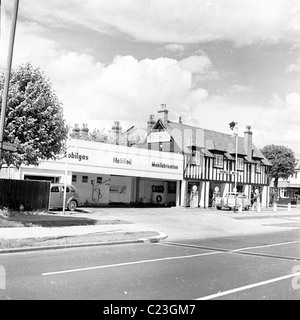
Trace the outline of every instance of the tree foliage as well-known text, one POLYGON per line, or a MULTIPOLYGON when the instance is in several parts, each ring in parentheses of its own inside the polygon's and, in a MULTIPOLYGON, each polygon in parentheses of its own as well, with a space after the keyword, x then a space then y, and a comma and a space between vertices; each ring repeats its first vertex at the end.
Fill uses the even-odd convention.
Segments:
POLYGON ((132 146, 138 143, 142 142, 142 138, 137 134, 134 134, 128 135, 125 133, 120 133, 119 135, 119 139, 116 138, 116 134, 114 132, 110 131, 106 131, 105 129, 99 130, 94 129, 92 132, 79 130, 77 132, 73 131, 70 136, 71 138, 76 139, 90 141, 105 143, 110 144, 117 144, 124 146, 132 146))
MULTIPOLYGON (((17 167, 21 165, 38 165, 40 160, 55 159, 57 155, 63 151, 68 130, 63 117, 63 110, 62 105, 52 88, 52 85, 50 81, 39 68, 34 68, 30 63, 18 67, 11 72, 10 84, 4 131, 4 141, 17 144, 18 151, 10 156, 8 152, 4 151, 0 169, 3 164, 11 164, 17 167)), ((0 103, 2 104, 3 89, 4 83, 4 74, 0 74, 0 103)))
POLYGON ((270 172, 270 176, 274 181, 274 187, 277 188, 278 186, 278 179, 286 180, 290 177, 295 173, 296 162, 295 155, 293 151, 287 147, 280 145, 275 145, 271 144, 273 145, 268 145, 261 149, 262 154, 271 162, 272 166, 270 172))
POLYGON ((73 131, 70 136, 71 138, 76 139, 88 141, 92 141, 96 142, 107 143, 108 136, 104 131, 104 129, 100 131, 101 130, 97 130, 95 128, 93 132, 86 131, 88 132, 80 131, 77 132, 73 131))

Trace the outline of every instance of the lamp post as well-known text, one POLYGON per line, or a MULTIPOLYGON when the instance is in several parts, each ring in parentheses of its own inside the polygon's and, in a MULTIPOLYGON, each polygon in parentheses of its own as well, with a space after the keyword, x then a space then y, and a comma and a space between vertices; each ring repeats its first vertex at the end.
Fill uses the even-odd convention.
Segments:
MULTIPOLYGON (((238 123, 233 121, 230 124, 229 122, 230 129, 234 131, 235 143, 235 166, 234 177, 235 175, 234 182, 234 192, 237 193, 237 173, 238 155, 238 123)), ((235 194, 235 206, 234 211, 236 211, 237 203, 237 194, 235 194)))
POLYGON ((237 154, 238 156, 238 150, 237 152, 238 146, 238 133, 236 128, 236 131, 234 135, 235 135, 235 192, 237 192, 237 170, 238 158, 237 154))

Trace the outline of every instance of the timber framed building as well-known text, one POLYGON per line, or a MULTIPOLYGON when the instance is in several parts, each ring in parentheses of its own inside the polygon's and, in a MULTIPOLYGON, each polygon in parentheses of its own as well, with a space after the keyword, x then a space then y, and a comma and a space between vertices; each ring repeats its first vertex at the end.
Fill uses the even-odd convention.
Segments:
POLYGON ((269 203, 270 183, 269 175, 271 164, 253 143, 251 127, 247 126, 243 137, 238 137, 236 142, 236 138, 232 135, 204 129, 183 124, 180 117, 179 122, 173 122, 168 120, 168 111, 163 104, 159 114, 159 119, 154 123, 152 114, 148 123, 148 132, 147 141, 139 147, 165 152, 178 153, 182 154, 184 158, 183 165, 183 178, 178 187, 180 194, 177 198, 177 206, 189 206, 190 195, 194 186, 196 186, 199 193, 199 201, 198 206, 206 208, 211 206, 214 189, 218 187, 222 195, 235 189, 235 172, 237 172, 237 179, 236 184, 238 192, 244 192, 250 199, 256 188, 259 189, 261 196, 261 203, 263 207, 268 207, 269 203))

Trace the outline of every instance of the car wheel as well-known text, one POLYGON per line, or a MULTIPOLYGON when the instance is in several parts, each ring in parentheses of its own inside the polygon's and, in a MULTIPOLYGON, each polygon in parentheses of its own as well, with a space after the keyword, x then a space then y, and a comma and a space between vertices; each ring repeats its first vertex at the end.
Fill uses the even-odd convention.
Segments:
POLYGON ((221 206, 217 206, 217 210, 221 210, 223 208, 221 206))
POLYGON ((68 205, 68 209, 71 211, 75 211, 77 207, 77 205, 76 201, 72 200, 73 201, 70 201, 68 205))

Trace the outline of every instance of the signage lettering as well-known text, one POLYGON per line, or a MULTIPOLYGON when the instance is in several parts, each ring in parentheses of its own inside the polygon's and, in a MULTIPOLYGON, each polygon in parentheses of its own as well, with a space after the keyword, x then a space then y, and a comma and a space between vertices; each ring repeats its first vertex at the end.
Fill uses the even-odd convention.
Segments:
POLYGON ((147 143, 164 142, 169 142, 171 139, 171 137, 169 133, 165 131, 161 132, 154 132, 150 133, 147 139, 147 143))
POLYGON ((123 164, 132 165, 132 159, 122 158, 114 157, 113 160, 113 162, 119 164, 123 164))
POLYGON ((163 168, 169 169, 173 169, 178 170, 178 166, 166 164, 159 162, 160 163, 156 162, 152 162, 152 167, 163 168))
POLYGON ((6 288, 6 272, 4 266, 1 266, 0 264, 0 290, 5 290, 6 288))
POLYGON ((68 158, 77 159, 79 160, 77 161, 80 161, 85 160, 85 161, 89 160, 89 156, 85 155, 81 155, 77 152, 75 153, 73 152, 68 154, 68 158))

